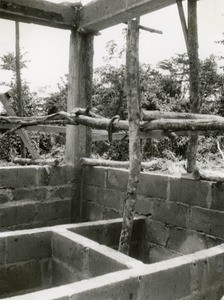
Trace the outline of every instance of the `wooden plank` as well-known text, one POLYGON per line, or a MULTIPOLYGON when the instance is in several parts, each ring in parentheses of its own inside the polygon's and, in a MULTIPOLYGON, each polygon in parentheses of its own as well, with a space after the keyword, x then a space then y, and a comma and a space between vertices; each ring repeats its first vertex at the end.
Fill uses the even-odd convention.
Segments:
POLYGON ((74 2, 75 3, 58 4, 43 0, 0 0, 0 18, 27 23, 31 23, 59 28, 64 29, 73 29, 78 21, 78 12, 81 6, 80 1, 74 2))
MULTIPOLYGON (((197 0, 188 0, 188 44, 189 66, 189 71, 190 93, 190 105, 192 113, 199 113, 201 104, 200 102, 199 89, 199 68, 198 45, 198 39, 197 16, 197 0)), ((187 158, 187 172, 193 172, 196 168, 196 159, 198 140, 198 133, 193 132, 190 138, 188 143, 187 158)))
POLYGON ((127 0, 123 1, 119 0, 98 0, 89 3, 83 7, 81 12, 82 16, 79 26, 82 28, 87 29, 98 31, 120 23, 125 22, 133 18, 152 12, 176 3, 176 0, 127 0))
MULTIPOLYGON (((93 65, 93 42, 94 38, 93 35, 81 35, 75 31, 71 31, 70 43, 69 66, 68 91, 68 99, 67 104, 68 112, 70 112, 76 108, 85 108, 89 107, 91 110, 92 98, 92 87, 93 65)), ((90 156, 92 143, 91 128, 84 126, 74 126, 68 125, 66 132, 66 163, 74 166, 74 193, 72 205, 72 221, 79 221, 81 218, 81 184, 82 186, 81 177, 82 170, 79 161, 81 157, 86 157, 90 156)))
MULTIPOLYGON (((18 132, 19 135, 23 141, 25 146, 31 154, 32 158, 36 159, 40 156, 39 155, 32 143, 32 142, 28 134, 25 129, 19 129, 18 132)), ((2 103, 8 115, 14 116, 16 115, 14 110, 13 109, 10 105, 8 99, 5 95, 6 94, 0 94, 0 100, 2 103)))
POLYGON ((127 189, 124 201, 123 216, 122 228, 120 236, 118 251, 128 255, 130 250, 132 231, 134 214, 135 212, 135 206, 137 199, 137 190, 141 166, 142 155, 141 151, 140 128, 141 104, 140 96, 139 77, 139 19, 135 20, 128 21, 126 57, 126 88, 127 102, 129 126, 129 159, 130 163, 129 174, 127 189))

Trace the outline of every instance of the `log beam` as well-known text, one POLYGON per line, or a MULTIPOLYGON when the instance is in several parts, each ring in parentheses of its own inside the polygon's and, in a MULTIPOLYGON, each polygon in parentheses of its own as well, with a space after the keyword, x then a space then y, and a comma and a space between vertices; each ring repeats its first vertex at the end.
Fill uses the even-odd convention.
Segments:
POLYGON ((176 3, 176 0, 127 0, 123 1, 117 0, 98 0, 89 3, 82 8, 81 15, 82 15, 79 26, 84 29, 89 30, 87 29, 98 31, 120 23, 125 22, 131 19, 160 9, 176 3))
POLYGON ((0 18, 5 19, 27 23, 31 23, 64 29, 74 29, 78 21, 79 12, 81 5, 80 0, 74 3, 58 4, 43 0, 0 0, 0 18))
MULTIPOLYGON (((97 166, 115 168, 120 168, 129 169, 130 167, 130 162, 128 161, 119 161, 109 160, 99 159, 85 158, 81 158, 80 162, 82 165, 83 166, 97 166)), ((150 168, 155 166, 159 163, 158 162, 157 160, 153 160, 146 162, 142 162, 141 165, 142 168, 150 168)))

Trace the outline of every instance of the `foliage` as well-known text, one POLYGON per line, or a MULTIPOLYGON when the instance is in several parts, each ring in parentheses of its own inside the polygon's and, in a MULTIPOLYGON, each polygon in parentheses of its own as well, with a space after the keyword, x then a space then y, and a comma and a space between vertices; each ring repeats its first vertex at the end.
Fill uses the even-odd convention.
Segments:
POLYGON ((65 77, 61 77, 61 81, 58 84, 58 91, 50 94, 50 96, 46 97, 45 100, 44 111, 43 113, 48 115, 60 111, 67 111, 67 99, 68 79, 68 75, 63 76, 65 77))
MULTIPOLYGON (((156 70, 147 64, 140 65, 140 93, 143 108, 149 110, 188 112, 190 111, 189 98, 189 69, 188 58, 186 54, 177 54, 168 60, 164 60, 159 63, 156 70)), ((114 41, 110 41, 107 45, 107 55, 105 58, 105 66, 98 68, 94 71, 93 90, 93 110, 100 115, 111 118, 115 115, 119 115, 123 119, 127 119, 127 114, 125 84, 125 67, 123 63, 124 48, 120 49, 114 41)), ((223 73, 218 72, 217 60, 215 56, 211 56, 200 62, 200 95, 202 102, 201 113, 211 113, 224 115, 223 73)), ((165 138, 161 140, 149 139, 142 142, 143 152, 143 159, 148 159, 152 157, 159 157, 173 160, 177 157, 186 158, 187 144, 188 138, 177 136, 177 137, 165 138)), ((93 154, 107 159, 124 160, 128 160, 128 139, 121 141, 114 141, 111 145, 105 141, 97 142, 93 143, 93 154)), ((50 95, 46 103, 47 112, 54 112, 65 108, 67 96, 67 76, 60 83, 58 92, 50 95)), ((199 152, 203 155, 203 144, 213 152, 217 151, 216 142, 216 135, 210 135, 208 140, 200 139, 199 152)))
MULTIPOLYGON (((156 69, 147 64, 140 65, 140 94, 143 108, 149 110, 188 112, 190 111, 189 95, 189 66, 187 54, 177 54, 173 57, 162 61, 158 64, 156 69)), ((120 49, 114 41, 110 41, 107 45, 107 55, 105 58, 105 66, 98 68, 94 71, 93 88, 93 110, 100 115, 110 118, 118 114, 121 119, 127 119, 127 113, 125 85, 126 76, 125 67, 123 63, 124 48, 120 49)), ((223 73, 219 71, 216 57, 212 55, 209 57, 200 61, 200 96, 202 104, 201 113, 218 114, 224 116, 224 77, 223 73)), ((58 84, 58 91, 51 94, 44 99, 30 92, 28 83, 24 81, 22 87, 23 98, 26 104, 26 115, 41 114, 50 114, 58 111, 67 109, 67 104, 68 76, 64 76, 58 84)), ((164 138, 159 140, 153 139, 149 139, 142 142, 143 156, 144 160, 154 157, 165 158, 174 161, 178 158, 186 158, 187 143, 188 139, 186 137, 174 136, 171 138, 164 138)), ((107 159, 122 160, 128 160, 128 139, 121 141, 115 141, 110 144, 105 141, 93 143, 93 155, 102 157, 107 159)), ((63 135, 55 135, 51 137, 47 134, 39 134, 38 146, 41 148, 42 153, 46 153, 53 149, 57 149, 57 145, 63 145, 65 141, 63 135)), ((208 152, 213 154, 217 152, 217 148, 216 144, 217 134, 211 134, 204 138, 200 138, 199 143, 199 153, 201 157, 208 154, 208 152)), ((1 67, 12 70, 13 74, 13 78, 10 84, 12 99, 15 109, 17 100, 16 96, 15 79, 14 58, 13 54, 7 54, 1 58, 2 62, 1 67)), ((21 68, 27 67, 27 62, 23 54, 21 57, 21 68)), ((223 41, 218 42, 224 45, 223 41)))
MULTIPOLYGON (((14 53, 7 53, 1 57, 1 68, 4 70, 8 70, 12 71, 12 78, 8 84, 4 82, 0 83, 2 85, 8 86, 9 90, 10 98, 10 103, 17 115, 18 111, 18 103, 16 81, 16 76, 15 57, 14 53)), ((30 92, 29 82, 22 80, 21 88, 21 92, 24 105, 24 116, 31 116, 39 114, 39 107, 43 105, 43 99, 41 99, 34 93, 30 92)), ((1 138, 1 142, 8 145, 8 147, 0 146, 0 159, 4 159, 11 160, 12 158, 20 153, 20 139, 17 133, 14 133, 1 138), (7 143, 4 142, 7 140, 7 143)), ((40 150, 40 154, 50 150, 52 146, 51 141, 49 134, 44 133, 40 133, 30 132, 29 134, 31 137, 35 147, 40 150)), ((27 68, 28 61, 24 58, 26 53, 20 54, 20 65, 21 69, 27 68)), ((27 153, 28 157, 30 155, 27 153)))
MULTIPOLYGON (((4 70, 8 70, 12 71, 15 75, 16 71, 16 61, 15 54, 13 52, 9 52, 1 57, 2 64, 1 62, 0 68, 4 70)), ((27 63, 30 61, 26 60, 25 61, 25 57, 26 53, 20 53, 20 59, 19 57, 20 63, 20 68, 21 70, 25 68, 27 68, 27 63)))

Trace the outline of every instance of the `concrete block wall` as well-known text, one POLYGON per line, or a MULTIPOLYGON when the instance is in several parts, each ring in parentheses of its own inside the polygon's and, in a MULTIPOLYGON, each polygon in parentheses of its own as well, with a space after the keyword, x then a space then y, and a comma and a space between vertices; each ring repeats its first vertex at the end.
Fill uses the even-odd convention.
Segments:
POLYGON ((73 172, 73 168, 68 166, 48 167, 30 166, 22 167, 0 167, 0 231, 19 229, 38 227, 65 223, 69 223, 71 219, 71 203, 74 179, 73 172))
MULTIPOLYGON (((120 254, 121 258, 110 249, 106 251, 100 248, 99 244, 95 243, 69 231, 63 225, 44 228, 0 233, 0 299, 17 295, 21 295, 65 285, 84 280, 125 269, 128 269, 127 262, 131 261, 135 266, 136 262, 132 261, 129 257, 125 260, 121 257, 125 255, 120 254)), ((29 299, 36 299, 31 296, 29 299)), ((142 264, 137 262, 137 265, 142 264)))
MULTIPOLYGON (((142 232, 144 244, 142 244, 144 256, 144 262, 155 262, 185 254, 191 253, 223 243, 224 239, 224 184, 205 181, 198 181, 182 177, 167 176, 150 173, 141 173, 138 191, 138 201, 136 207, 136 213, 147 217, 146 224, 142 232)), ((114 218, 122 216, 123 201, 125 194, 128 177, 128 171, 126 170, 105 168, 101 167, 85 167, 83 170, 83 183, 82 198, 83 218, 89 220, 97 220, 114 218)))
MULTIPOLYGON (((224 244, 215 247, 165 261, 148 265, 127 256, 97 242, 82 236, 77 233, 90 236, 102 232, 110 232, 122 225, 122 219, 117 219, 76 224, 62 225, 41 229, 13 232, 0 233, 0 251, 5 254, 1 259, 1 263, 6 262, 19 265, 25 261, 34 263, 51 257, 61 261, 64 266, 71 268, 75 275, 77 269, 83 269, 82 273, 89 276, 71 279, 66 268, 59 269, 59 275, 63 276, 62 281, 58 280, 58 284, 54 283, 46 289, 37 290, 36 288, 24 291, 29 293, 6 299, 15 300, 33 300, 37 299, 54 300, 114 299, 141 300, 147 299, 152 300, 168 300, 172 299, 193 300, 207 299, 220 300, 224 293, 224 244), (18 243, 17 253, 11 252, 14 247, 18 243), (38 253, 38 245, 42 245, 38 253), (24 242, 30 247, 24 247, 24 242)), ((28 282, 39 278, 36 274, 36 267, 32 267, 29 273, 30 277, 28 282)), ((51 283, 45 270, 45 280, 51 283)), ((17 280, 24 275, 16 273, 17 280)), ((143 217, 136 222, 144 223, 143 217)), ((53 271, 53 263, 49 273, 49 276, 53 271)))
POLYGON ((28 233, 22 232, 19 234, 9 233, 7 236, 4 232, 0 238, 0 299, 9 296, 26 292, 30 292, 51 287, 51 272, 52 268, 51 257, 51 232, 45 231, 47 232, 37 232, 32 235, 28 233))

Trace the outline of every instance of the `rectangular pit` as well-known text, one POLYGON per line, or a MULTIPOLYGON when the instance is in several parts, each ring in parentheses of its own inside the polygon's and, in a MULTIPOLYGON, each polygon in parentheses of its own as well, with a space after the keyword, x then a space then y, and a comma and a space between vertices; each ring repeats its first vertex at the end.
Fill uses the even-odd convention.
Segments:
POLYGON ((126 266, 116 261, 105 255, 87 247, 88 246, 79 242, 80 237, 73 238, 69 238, 69 232, 67 235, 52 231, 36 230, 21 231, 5 233, 0 234, 0 299, 4 298, 24 294, 55 287, 91 278, 127 268, 126 266))
MULTIPOLYGON (((3 297, 16 295, 8 300, 69 300, 73 299, 82 300, 116 299, 137 300, 147 299, 166 300, 174 299, 191 300, 207 299, 220 300, 224 292, 224 244, 211 248, 156 263, 144 263, 128 256, 122 254, 109 247, 117 248, 122 221, 120 219, 76 224, 62 225, 44 229, 5 233, 0 235, 0 244, 2 256, 0 262, 3 269, 8 270, 11 266, 21 268, 19 272, 15 272, 14 279, 20 289, 14 289, 13 293, 5 293, 3 297), (22 272, 23 283, 23 287, 18 279, 22 272)), ((142 256, 141 249, 145 247, 144 241, 147 236, 140 234, 139 227, 145 235, 145 230, 149 225, 147 219, 135 219, 132 244, 132 250, 133 256, 142 256)), ((10 278, 2 277, 3 280, 8 279, 9 284, 15 283, 10 278)), ((5 270, 2 274, 7 274, 5 270)))

